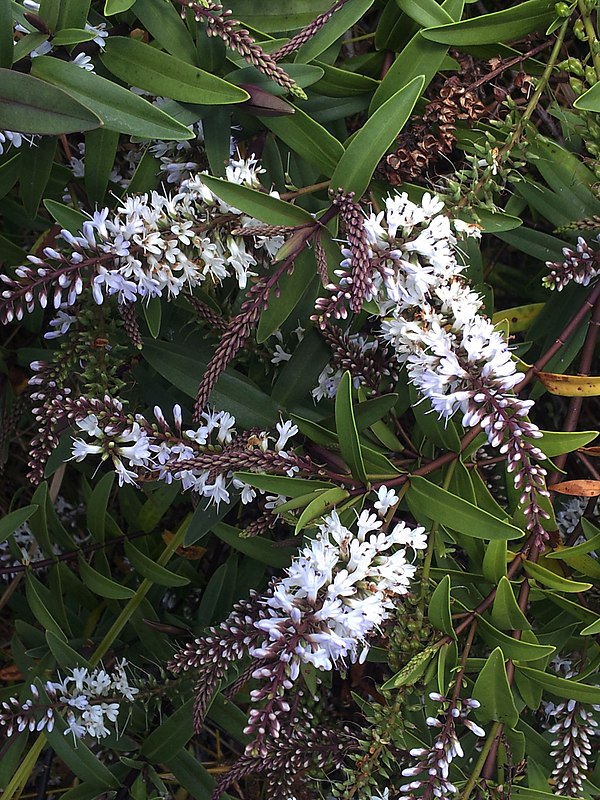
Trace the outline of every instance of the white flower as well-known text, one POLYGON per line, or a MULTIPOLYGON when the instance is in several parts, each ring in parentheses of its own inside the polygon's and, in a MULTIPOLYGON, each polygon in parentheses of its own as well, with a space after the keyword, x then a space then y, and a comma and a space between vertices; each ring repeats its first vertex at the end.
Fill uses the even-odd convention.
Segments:
POLYGON ((94 66, 90 56, 82 52, 81 51, 72 61, 72 63, 77 66, 82 68, 87 71, 94 72, 94 66))
POLYGON ((283 350, 280 344, 276 344, 274 354, 271 359, 271 363, 276 364, 289 361, 293 355, 283 350))
POLYGON ((279 435, 279 436, 273 448, 278 452, 284 449, 288 441, 300 432, 295 424, 288 420, 284 422, 282 421, 276 424, 276 429, 279 435))
POLYGON ((229 504, 230 497, 226 487, 224 475, 218 474, 213 484, 204 484, 202 491, 203 496, 210 498, 210 501, 219 507, 221 500, 229 504))
POLYGON ((377 509, 378 515, 383 517, 391 507, 395 506, 398 501, 398 497, 393 489, 388 489, 384 486, 381 486, 377 492, 378 499, 374 504, 374 508, 377 509))

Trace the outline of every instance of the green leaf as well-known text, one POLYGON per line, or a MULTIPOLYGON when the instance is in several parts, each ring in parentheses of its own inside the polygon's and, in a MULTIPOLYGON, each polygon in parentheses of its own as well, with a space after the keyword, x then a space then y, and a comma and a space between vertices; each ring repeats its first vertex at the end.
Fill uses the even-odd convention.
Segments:
POLYGON ((42 624, 47 631, 51 631, 59 638, 66 639, 61 627, 51 612, 50 605, 48 602, 50 592, 46 587, 31 574, 28 571, 25 578, 26 582, 26 592, 27 602, 32 613, 37 621, 42 624))
POLYGON ((335 397, 335 421, 342 457, 350 469, 352 475, 366 485, 368 482, 357 429, 352 401, 352 378, 350 372, 346 371, 341 380, 335 397))
POLYGON ((554 0, 528 0, 514 7, 466 20, 424 30, 422 35, 433 41, 455 46, 493 44, 519 39, 537 30, 545 30, 555 17, 554 0))
POLYGON ((231 511, 233 506, 238 502, 238 496, 230 489, 231 502, 229 504, 221 503, 218 507, 213 504, 206 508, 203 503, 199 503, 194 512, 185 535, 184 546, 189 546, 194 544, 208 534, 216 523, 220 521, 231 511))
POLYGON ((600 532, 594 533, 597 529, 582 517, 581 521, 585 534, 592 536, 587 540, 582 542, 578 545, 570 547, 562 547, 552 552, 543 554, 545 559, 559 559, 568 563, 571 559, 577 558, 593 551, 600 547, 600 532))
POLYGON ((567 679, 539 670, 519 665, 517 670, 552 694, 565 699, 591 704, 598 704, 600 701, 600 687, 586 684, 577 681, 573 679, 567 679))
POLYGON ((589 590, 593 584, 575 581, 565 578, 531 561, 525 560, 523 566, 527 574, 543 585, 556 590, 569 593, 576 593, 589 590))
POLYGON ((18 528, 32 516, 38 509, 39 505, 29 505, 16 510, 4 516, 0 520, 0 543, 6 539, 18 528))
POLYGON ((295 549, 277 547, 274 542, 259 536, 247 538, 242 537, 239 530, 225 523, 219 522, 213 526, 213 533, 220 539, 239 551, 261 563, 277 568, 288 567, 295 549))
MULTIPOLYGON (((239 426, 244 428, 259 427, 273 427, 278 418, 278 411, 274 401, 270 397, 260 390, 248 379, 229 368, 219 379, 211 395, 211 404, 220 409, 227 410, 235 416, 239 426)), ((142 356, 151 366, 171 383, 191 398, 195 398, 198 384, 207 366, 210 353, 205 353, 202 357, 196 348, 194 357, 190 356, 190 346, 181 347, 171 342, 144 340, 142 356)))
POLYGON ((510 540, 522 538, 523 532, 507 522, 502 520, 453 495, 442 488, 419 476, 412 476, 410 480, 410 488, 408 493, 413 501, 426 516, 451 528, 472 537, 487 540, 503 539, 510 540))
POLYGON ((93 538, 100 543, 104 542, 108 502, 113 488, 115 473, 111 471, 104 475, 94 488, 87 504, 87 527, 93 538))
POLYGON ((512 587, 506 576, 502 576, 497 584, 496 594, 491 614, 493 624, 498 628, 505 630, 531 630, 531 625, 517 604, 512 587))
POLYGON ((336 507, 341 502, 349 497, 349 493, 344 489, 337 487, 318 493, 315 497, 306 507, 300 516, 296 525, 295 530, 296 534, 305 528, 312 521, 319 518, 329 511, 336 507))
POLYGON ((450 578, 447 574, 438 584, 431 597, 428 607, 428 618, 432 625, 437 629, 450 636, 455 637, 451 614, 451 600, 450 596, 451 582, 450 578))
POLYGON ((394 141, 408 119, 424 86, 425 77, 421 75, 414 78, 379 107, 369 118, 352 140, 339 162, 331 178, 331 185, 336 188, 341 187, 348 192, 354 192, 358 198, 363 195, 381 158, 394 141))
MULTIPOLYGON (((73 98, 96 114, 100 118, 107 129, 136 136, 145 139, 186 140, 193 137, 193 133, 185 126, 163 112, 141 97, 109 80, 82 69, 75 65, 49 56, 41 56, 33 60, 32 71, 35 75, 64 90, 73 98)), ((87 129, 99 126, 90 124, 87 129)))
POLYGON ((60 0, 60 6, 56 30, 60 32, 67 28, 72 28, 83 29, 87 21, 91 0, 60 0))
POLYGON ((294 106, 294 114, 289 116, 271 117, 260 117, 262 123, 303 159, 318 167, 322 173, 328 176, 332 175, 344 153, 344 147, 336 138, 310 116, 300 109, 294 106))
POLYGON ((292 273, 286 272, 279 281, 279 295, 270 299, 267 308, 262 312, 259 322, 257 333, 257 343, 263 343, 286 321, 301 300, 308 287, 315 285, 317 280, 315 257, 313 251, 305 248, 295 260, 292 273))
POLYGON ((106 41, 106 45, 101 57, 102 62, 107 69, 117 77, 126 82, 146 90, 155 95, 168 97, 178 101, 206 105, 219 105, 244 102, 251 97, 245 90, 209 73, 133 38, 111 36, 106 41))
POLYGON ((75 28, 63 28, 53 36, 52 43, 55 46, 67 46, 89 41, 93 40, 98 35, 94 32, 75 28))
POLYGON ((331 19, 308 41, 300 47, 294 61, 307 63, 321 54, 338 39, 349 31, 352 27, 369 9, 373 4, 374 0, 351 0, 343 7, 334 13, 331 19))
POLYGON ((197 55, 194 41, 180 14, 172 3, 161 0, 138 0, 131 8, 144 27, 168 53, 191 64, 196 63, 197 55))
POLYGON ((131 8, 134 4, 136 0, 105 0, 104 9, 104 14, 108 16, 122 12, 126 11, 131 8))
POLYGON ((39 16, 46 24, 51 31, 55 30, 58 21, 60 10, 61 0, 40 0, 39 16))
POLYGON ((556 647, 548 645, 541 645, 522 640, 517 639, 499 630, 492 625, 483 617, 479 617, 480 631, 483 640, 492 646, 497 645, 502 651, 505 658, 520 661, 535 661, 539 659, 549 657, 556 651, 556 647))
POLYGON ((82 229, 83 223, 89 219, 88 216, 60 202, 48 199, 44 199, 43 203, 47 210, 60 226, 72 233, 76 234, 82 229))
POLYGON ((80 555, 79 560, 79 568, 81 577, 86 587, 95 594, 108 599, 128 599, 134 596, 135 592, 131 589, 110 579, 86 563, 80 555))
POLYGON ((514 698, 507 677, 504 660, 501 649, 497 647, 489 656, 479 674, 472 691, 472 697, 480 702, 480 706, 475 712, 479 720, 483 723, 491 721, 500 721, 512 728, 517 724, 519 716, 514 703, 514 698))
POLYGON ((365 400, 363 391, 359 387, 359 398, 360 402, 353 406, 356 425, 358 430, 363 430, 371 426, 381 420, 396 404, 398 400, 398 394, 391 393, 365 400))
POLYGON ((142 305, 144 316, 150 333, 153 339, 157 339, 160 333, 162 316, 162 303, 160 297, 154 297, 142 305))
POLYGON ((50 630, 46 630, 45 634, 48 645, 59 666, 63 669, 70 669, 83 666, 90 667, 89 661, 84 658, 82 654, 76 651, 67 644, 64 638, 58 636, 50 630))
POLYGON ((4 21, 0 26, 0 68, 7 69, 11 68, 13 61, 13 25, 8 23, 12 18, 12 7, 11 0, 0 0, 0 20, 4 21))
POLYGON ((506 575, 506 568, 507 554, 506 539, 496 539, 487 545, 483 558, 482 568, 483 577, 491 583, 496 583, 506 575))
POLYGON ((108 186, 112 170, 114 166, 115 158, 119 141, 119 133, 102 128, 88 133, 85 138, 84 179, 86 192, 91 203, 101 204, 108 186))
MULTIPOLYGON (((0 68, 0 106, 3 127, 9 130, 35 134, 54 135, 91 130, 97 128, 102 124, 100 118, 87 107, 65 92, 31 75, 0 68)), ((75 66, 74 70, 84 71, 75 66)))
POLYGON ((566 432, 542 431, 544 437, 535 440, 535 445, 541 449, 544 454, 549 458, 576 450, 588 444, 595 439, 599 435, 598 431, 586 431, 566 432))
MULTIPOLYGON (((372 113, 391 97, 403 86, 419 75, 424 75, 424 89, 430 84, 436 74, 440 69, 448 51, 448 46, 429 41, 423 37, 422 32, 417 32, 402 50, 386 74, 379 87, 373 96, 369 112, 372 113)), ((448 0, 440 8, 456 20, 460 19, 464 5, 462 1, 457 3, 453 0, 448 0)))
MULTIPOLYGON (((181 785, 187 794, 197 800, 208 800, 212 795, 214 787, 214 779, 197 757, 183 748, 177 750, 170 749, 162 760, 169 771, 175 776, 177 783, 181 785)), ((231 800, 227 794, 222 794, 223 800, 231 800)))
POLYGON ((313 217, 303 209, 254 189, 203 174, 202 181, 218 198, 267 224, 289 226, 315 224, 313 217))
POLYGON ((364 75, 339 68, 318 61, 314 63, 323 70, 323 78, 312 86, 319 94, 331 97, 348 98, 355 95, 360 95, 375 91, 379 85, 379 81, 364 75))
POLYGON ((55 137, 44 136, 40 140, 30 147, 28 152, 24 156, 21 162, 20 188, 22 201, 27 214, 31 218, 35 217, 42 196, 46 189, 52 168, 57 142, 55 137))
POLYGON ((584 636, 591 635, 595 635, 600 633, 600 619, 599 619, 587 626, 581 630, 580 634, 584 636))
POLYGON ((243 20, 245 25, 267 33, 293 30, 304 27, 314 20, 316 16, 327 11, 331 6, 331 0, 286 0, 285 4, 277 3, 266 3, 262 0, 230 0, 227 4, 227 8, 232 10, 235 18, 243 20))
POLYGON ((311 480, 298 478, 240 471, 236 471, 233 476, 260 490, 271 493, 293 498, 299 497, 317 490, 327 490, 335 487, 330 483, 317 480, 311 480))
POLYGON ((189 585, 190 580, 173 572, 158 564, 139 550, 131 543, 131 542, 125 541, 125 554, 135 569, 144 577, 156 584, 169 587, 189 585))
POLYGON ((574 107, 580 110, 598 113, 600 112, 600 84, 594 84, 593 86, 578 97, 573 103, 574 107))
POLYGON ((404 13, 424 28, 449 24, 454 22, 453 18, 434 0, 400 0, 396 0, 396 3, 404 13))

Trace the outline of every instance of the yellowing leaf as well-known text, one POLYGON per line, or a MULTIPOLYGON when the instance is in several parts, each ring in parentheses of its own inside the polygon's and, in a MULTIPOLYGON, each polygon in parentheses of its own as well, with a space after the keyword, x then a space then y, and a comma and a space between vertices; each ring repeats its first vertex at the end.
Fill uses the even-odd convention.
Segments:
POLYGON ((537 376, 544 386, 550 393, 561 396, 572 397, 583 397, 596 396, 600 395, 600 377, 594 376, 584 376, 570 375, 542 372, 538 372, 537 376))

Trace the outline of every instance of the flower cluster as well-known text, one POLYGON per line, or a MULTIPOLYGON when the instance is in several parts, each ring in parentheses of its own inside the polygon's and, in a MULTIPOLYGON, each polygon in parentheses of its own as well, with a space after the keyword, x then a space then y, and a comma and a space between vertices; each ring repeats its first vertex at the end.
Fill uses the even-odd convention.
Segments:
POLYGON ((441 704, 440 714, 436 717, 428 717, 426 721, 427 725, 440 731, 431 748, 415 748, 410 751, 410 755, 420 759, 416 765, 402 770, 402 776, 415 779, 400 787, 400 800, 413 800, 416 791, 425 789, 424 797, 447 798, 458 792, 457 788, 449 781, 449 766, 456 757, 462 758, 464 753, 457 734, 456 725, 460 723, 479 738, 485 736, 485 731, 468 717, 471 710, 479 707, 479 702, 473 699, 451 700, 438 693, 430 693, 429 698, 441 704))
POLYGON ((32 731, 53 730, 56 713, 64 714, 66 723, 65 735, 72 733, 74 739, 81 738, 87 735, 99 739, 106 737, 112 732, 107 724, 116 724, 122 701, 133 702, 140 689, 130 686, 126 671, 127 661, 123 659, 116 663, 113 671, 109 673, 102 668, 89 669, 85 667, 78 667, 71 670, 71 674, 58 681, 48 681, 43 685, 51 704, 43 702, 36 684, 30 685, 30 696, 24 702, 13 696, 1 703, 0 725, 4 727, 7 736, 26 730, 32 731))
POLYGON ((142 414, 130 415, 124 413, 122 403, 106 397, 104 401, 55 401, 54 406, 57 416, 67 417, 82 434, 74 439, 71 458, 79 462, 90 456, 100 456, 102 461, 111 460, 121 486, 127 483, 134 485, 141 480, 159 480, 168 484, 180 480, 183 491, 190 490, 206 498, 218 507, 221 502, 229 503, 232 489, 241 494, 242 503, 249 503, 255 498, 255 489, 232 475, 235 469, 267 468, 292 475, 300 469, 293 455, 284 450, 289 440, 298 433, 298 427, 289 421, 276 423, 277 438, 263 432, 240 436, 235 429, 236 420, 229 412, 209 410, 201 414, 201 425, 184 430, 181 408, 176 404, 173 409, 174 427, 169 426, 162 411, 157 405, 154 409, 155 423, 150 423, 142 414))
POLYGON ((600 705, 594 705, 589 708, 574 700, 561 702, 549 712, 555 721, 548 731, 555 736, 551 743, 552 749, 550 756, 555 760, 555 766, 552 772, 554 779, 554 788, 556 793, 573 797, 582 797, 584 792, 583 782, 590 770, 588 760, 592 755, 591 738, 599 735, 599 724, 593 712, 600 712, 600 705))
MULTIPOLYGON (((513 391, 523 376, 517 370, 504 337, 481 312, 482 297, 468 287, 462 274, 464 267, 456 258, 457 234, 479 235, 478 228, 443 214, 443 202, 438 198, 425 193, 420 204, 413 203, 405 193, 389 196, 382 211, 370 214, 364 221, 364 232, 369 244, 370 275, 361 279, 366 292, 364 300, 374 300, 383 319, 381 336, 393 347, 398 363, 405 366, 411 383, 431 402, 433 410, 446 419, 460 410, 464 427, 482 426, 491 446, 506 454, 509 472, 513 472, 515 487, 522 492, 521 502, 529 518, 529 528, 544 536, 539 520, 547 514, 539 506, 538 497, 546 494, 544 469, 534 462, 544 459, 543 452, 530 441, 541 436, 539 429, 526 418, 534 402, 517 398, 513 391)), ((345 258, 338 273, 340 281, 331 298, 318 301, 318 307, 324 316, 343 316, 342 299, 351 296, 351 286, 357 279, 353 249, 342 249, 345 258)))
POLYGON ((583 237, 578 237, 576 248, 563 248, 564 262, 546 262, 546 265, 551 272, 543 278, 543 284, 548 288, 560 291, 571 281, 587 287, 600 273, 600 252, 592 248, 583 237))
MULTIPOLYGON (((200 725, 211 693, 232 662, 249 655, 254 661, 248 673, 263 684, 251 692, 252 707, 246 732, 254 736, 248 752, 262 752, 265 736, 279 737, 282 723, 290 712, 289 695, 304 665, 327 671, 365 660, 373 637, 391 617, 397 598, 407 593, 417 568, 408 557, 427 546, 424 528, 411 529, 401 522, 386 533, 382 520, 365 509, 357 519, 355 533, 345 526, 335 511, 325 517, 314 539, 308 540, 281 580, 274 581, 267 594, 239 604, 222 624, 177 653, 172 664, 173 671, 199 669, 196 721, 200 725)), ((378 502, 392 499, 382 494, 378 502)))
MULTIPOLYGON (((43 308, 49 303, 64 312, 63 304, 74 305, 86 284, 90 285, 95 303, 102 304, 106 296, 115 296, 121 305, 163 296, 170 299, 178 296, 186 287, 190 289, 206 282, 217 284, 229 277, 235 277, 240 287, 244 289, 258 262, 256 257, 261 250, 268 260, 282 244, 282 237, 253 237, 253 247, 248 249, 244 237, 230 235, 231 223, 253 223, 236 209, 218 199, 203 182, 201 174, 197 174, 182 183, 174 196, 155 193, 127 196, 114 211, 107 208, 96 211, 76 235, 63 229, 59 237, 64 245, 60 249, 46 247, 43 251, 45 260, 37 256, 28 256, 30 264, 16 267, 17 279, 4 275, 0 277, 7 287, 1 294, 0 314, 4 322, 22 318, 24 310, 32 311, 37 300, 43 308)), ((254 159, 231 161, 227 174, 231 181, 250 186, 257 185, 258 166, 254 159)))

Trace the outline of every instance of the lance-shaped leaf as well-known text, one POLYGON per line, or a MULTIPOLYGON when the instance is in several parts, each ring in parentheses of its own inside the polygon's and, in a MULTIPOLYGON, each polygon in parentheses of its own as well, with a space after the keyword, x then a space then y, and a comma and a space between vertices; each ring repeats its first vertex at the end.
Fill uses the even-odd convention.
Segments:
POLYGON ((12 7, 11 0, 0 0, 0 20, 5 20, 4 24, 0 25, 0 67, 4 69, 10 69, 13 62, 13 26, 7 21, 12 20, 12 7))
POLYGON ((489 623, 485 618, 479 617, 480 632, 483 640, 492 646, 497 645, 502 651, 505 658, 520 661, 533 661, 550 656, 555 652, 556 648, 549 645, 541 645, 514 638, 511 636, 502 632, 489 623))
POLYGON ((596 396, 600 395, 600 377, 594 376, 585 376, 569 375, 546 372, 538 372, 537 376, 546 389, 552 394, 570 397, 583 397, 596 396))
MULTIPOLYGON (((24 133, 54 135, 91 130, 100 127, 102 122, 99 116, 68 93, 34 76, 0 68, 0 113, 3 128, 24 133)), ((82 72, 78 67, 74 67, 77 71, 82 72)))
POLYGON ((571 679, 563 678, 543 671, 520 665, 516 668, 527 677, 539 685, 552 694, 565 699, 578 701, 583 703, 594 704, 600 703, 600 687, 590 685, 571 679))
POLYGON ((79 562, 79 568, 81 577, 86 587, 95 594, 108 599, 128 599, 134 596, 135 592, 131 589, 114 581, 102 574, 85 562, 85 561, 80 555, 79 562))
POLYGON ((497 325, 503 320, 508 320, 511 333, 521 332, 527 330, 545 306, 545 303, 533 303, 525 305, 518 306, 499 311, 494 314, 492 318, 493 324, 497 325))
POLYGON ((580 110, 593 112, 597 113, 600 112, 600 84, 594 84, 593 86, 577 98, 574 103, 574 107, 580 110))
POLYGON ((551 491, 566 495, 575 496, 595 497, 600 496, 600 481, 596 480, 578 479, 552 484, 549 488, 551 491))
POLYGON ((301 157, 318 167, 324 174, 329 176, 333 174, 339 161, 344 153, 344 148, 340 141, 310 116, 299 108, 294 106, 294 114, 289 116, 269 117, 261 117, 262 123, 301 157))
POLYGON ((491 721, 503 722, 512 728, 517 724, 519 717, 514 701, 513 695, 507 677, 504 658, 501 650, 498 646, 489 656, 480 672, 473 689, 472 697, 480 702, 480 706, 475 712, 479 720, 484 723, 491 721))
POLYGON ((495 584, 506 576, 507 568, 507 549, 506 540, 501 539, 490 541, 485 550, 482 566, 482 572, 484 577, 493 584, 495 584))
POLYGON ((178 586, 184 586, 190 583, 190 580, 173 572, 158 564, 139 550, 130 542, 125 541, 125 553, 134 568, 145 578, 159 585, 171 587, 178 586))
POLYGON ((182 140, 193 138, 193 134, 188 128, 153 105, 143 98, 105 78, 82 69, 75 65, 49 56, 41 56, 33 60, 32 72, 37 76, 62 89, 98 116, 107 129, 147 139, 182 140))
POLYGON ((428 611, 429 620, 435 628, 451 636, 455 636, 451 615, 450 597, 451 579, 447 574, 438 584, 429 602, 428 611))
POLYGON ((314 218, 305 210, 263 192, 218 178, 203 175, 202 180, 215 195, 228 204, 235 207, 269 225, 298 225, 315 224, 314 218))
POLYGON ((18 528, 25 522, 38 510, 39 506, 37 505, 29 505, 12 512, 0 519, 0 543, 6 539, 18 528))
POLYGON ((455 46, 494 44, 519 39, 536 30, 545 30, 556 16, 554 0, 528 0, 517 6, 466 20, 427 29, 422 32, 425 37, 434 41, 455 46))
POLYGON ((328 22, 308 41, 299 48, 295 58, 295 62, 308 62, 315 58, 322 53, 339 38, 345 34, 369 9, 373 4, 374 0, 350 0, 346 5, 336 12, 328 22))
POLYGON ((396 0, 397 4, 404 13, 423 27, 429 27, 450 24, 454 22, 451 16, 434 0, 419 0, 419 3, 414 0, 396 0))
POLYGON ((476 538, 491 540, 496 539, 512 540, 523 537, 523 532, 511 524, 496 517, 423 478, 418 476, 410 477, 411 486, 408 494, 424 515, 452 529, 476 538))
POLYGON ((197 53, 193 37, 183 21, 175 6, 171 3, 163 0, 137 0, 133 7, 133 11, 144 27, 159 44, 169 53, 189 63, 196 63, 197 53))
POLYGON ((345 371, 338 387, 335 400, 335 421, 342 457, 351 470, 352 475, 364 483, 368 482, 355 419, 352 401, 352 379, 349 371, 345 371))
POLYGON ((531 625, 517 604, 512 587, 506 576, 502 576, 498 584, 491 614, 493 624, 498 628, 505 630, 531 630, 531 625))
POLYGON ((300 516, 295 528, 295 533, 297 533, 305 528, 311 522, 334 508, 341 502, 349 497, 349 493, 344 489, 335 486, 335 488, 316 493, 314 499, 309 503, 300 516))
POLYGON ((245 102, 250 96, 246 91, 220 78, 133 38, 125 37, 108 37, 101 59, 106 68, 117 77, 126 82, 146 90, 157 96, 164 96, 183 102, 207 105, 215 105, 245 102))
POLYGON ((358 198, 365 192, 379 161, 394 141, 408 119, 424 87, 425 79, 423 75, 415 77, 374 112, 352 140, 340 160, 331 178, 331 186, 335 189, 340 187, 349 192, 354 192, 358 198))
MULTIPOLYGON (((429 85, 442 65, 449 47, 424 38, 420 30, 412 38, 399 54, 382 81, 372 99, 370 109, 371 113, 380 106, 404 85, 418 75, 423 75, 425 79, 423 90, 429 85)), ((462 14, 464 4, 464 0, 446 0, 440 8, 441 13, 445 12, 454 20, 459 20, 462 14)))
POLYGON ((582 431, 566 432, 542 431, 543 437, 535 441, 536 444, 549 459, 581 448, 598 437, 598 431, 582 431))
POLYGON ((292 498, 299 497, 311 492, 321 489, 326 490, 334 488, 333 484, 317 480, 311 480, 281 476, 257 473, 239 471, 234 473, 235 477, 254 487, 266 492, 277 494, 292 498))
POLYGON ((541 584, 555 590, 568 593, 577 593, 589 590, 593 584, 570 580, 531 561, 526 560, 522 563, 526 573, 541 584))
POLYGON ((295 553, 295 548, 283 548, 275 546, 274 542, 259 536, 245 538, 240 535, 242 531, 219 521, 212 528, 213 533, 220 539, 235 549, 255 560, 273 567, 282 568, 289 565, 293 553, 295 553))

